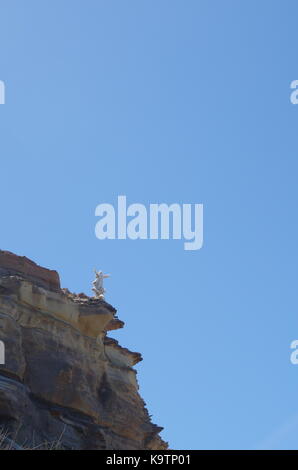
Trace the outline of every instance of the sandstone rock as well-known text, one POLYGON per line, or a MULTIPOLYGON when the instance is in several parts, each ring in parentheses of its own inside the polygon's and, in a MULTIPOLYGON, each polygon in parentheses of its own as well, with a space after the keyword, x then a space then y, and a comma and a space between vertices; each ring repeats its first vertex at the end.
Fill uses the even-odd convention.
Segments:
POLYGON ((139 394, 134 365, 142 359, 141 355, 120 346, 117 341, 107 336, 107 331, 123 327, 124 323, 117 318, 115 309, 105 301, 91 298, 83 294, 76 295, 65 289, 61 290, 58 273, 40 267, 25 257, 19 257, 11 253, 0 251, 0 340, 5 343, 6 363, 0 366, 0 427, 13 434, 16 445, 37 446, 47 442, 54 442, 60 439, 60 447, 67 449, 166 449, 167 445, 158 435, 162 428, 153 424, 143 401, 139 394))
POLYGON ((37 285, 44 287, 50 290, 59 291, 60 289, 60 281, 58 273, 54 271, 38 266, 37 264, 25 257, 17 256, 10 252, 0 250, 0 275, 5 274, 19 274, 24 276, 29 280, 33 282, 37 285))

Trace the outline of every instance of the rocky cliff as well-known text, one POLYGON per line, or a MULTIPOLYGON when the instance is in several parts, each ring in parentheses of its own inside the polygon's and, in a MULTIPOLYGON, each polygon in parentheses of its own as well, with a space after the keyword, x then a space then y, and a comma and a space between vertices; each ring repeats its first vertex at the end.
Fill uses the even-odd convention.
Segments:
POLYGON ((123 327, 123 322, 117 318, 115 309, 109 303, 82 294, 76 295, 61 287, 58 273, 41 267, 24 257, 20 257, 8 252, 0 251, 0 340, 5 344, 5 364, 0 366, 0 427, 11 435, 18 446, 34 447, 59 440, 61 449, 166 449, 167 445, 157 434, 163 429, 151 423, 145 404, 139 394, 134 365, 142 360, 141 355, 120 346, 117 341, 107 336, 107 331, 123 327))

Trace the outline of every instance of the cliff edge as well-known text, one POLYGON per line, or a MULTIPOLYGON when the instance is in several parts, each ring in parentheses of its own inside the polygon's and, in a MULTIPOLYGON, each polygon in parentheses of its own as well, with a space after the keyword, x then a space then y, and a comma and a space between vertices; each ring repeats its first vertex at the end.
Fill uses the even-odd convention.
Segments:
POLYGON ((0 427, 14 437, 16 445, 34 447, 59 440, 59 447, 65 449, 138 449, 166 450, 167 444, 158 436, 162 428, 152 423, 144 402, 139 394, 134 365, 142 359, 141 355, 120 346, 117 341, 107 336, 107 331, 122 328, 124 324, 116 315, 116 310, 107 302, 82 294, 76 295, 61 287, 58 273, 41 267, 25 257, 20 257, 9 252, 0 250, 0 340, 5 346, 5 364, 0 364, 0 427))

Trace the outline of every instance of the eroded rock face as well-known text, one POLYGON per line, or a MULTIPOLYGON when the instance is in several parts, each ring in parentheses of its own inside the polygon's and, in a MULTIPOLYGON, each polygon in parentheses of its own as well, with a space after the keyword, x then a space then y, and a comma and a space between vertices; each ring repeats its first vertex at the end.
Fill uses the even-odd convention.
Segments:
POLYGON ((123 327, 123 322, 117 318, 115 309, 105 301, 87 297, 84 293, 77 296, 61 288, 58 273, 38 266, 26 258, 0 251, 0 339, 5 345, 5 365, 0 365, 0 426, 12 434, 19 445, 37 446, 46 442, 51 443, 60 439, 60 447, 67 449, 167 449, 167 444, 157 435, 162 429, 151 422, 143 401, 139 394, 134 365, 142 359, 140 354, 121 347, 116 340, 107 337, 107 331, 123 327))

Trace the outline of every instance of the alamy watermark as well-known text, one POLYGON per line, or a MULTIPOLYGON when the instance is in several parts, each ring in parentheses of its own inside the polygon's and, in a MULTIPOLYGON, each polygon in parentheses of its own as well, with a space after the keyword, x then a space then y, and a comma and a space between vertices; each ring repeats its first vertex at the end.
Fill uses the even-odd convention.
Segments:
POLYGON ((0 104, 5 104, 5 85, 4 81, 0 80, 0 104))
POLYGON ((5 363, 5 346, 3 341, 0 341, 0 365, 4 365, 5 363))
POLYGON ((297 365, 298 363, 298 340, 295 340, 291 342, 290 348, 293 350, 290 357, 290 360, 293 365, 297 365))
POLYGON ((173 239, 178 240, 184 239, 184 250, 192 251, 201 249, 203 245, 203 204, 182 204, 174 203, 170 205, 164 203, 156 204, 149 204, 148 210, 144 204, 136 203, 127 206, 126 195, 118 196, 118 203, 116 208, 111 204, 106 203, 100 204, 96 207, 95 215, 101 219, 96 223, 95 232, 96 237, 101 240, 108 239, 128 239, 135 240, 140 239, 145 240, 149 239, 154 240, 160 239, 165 240, 173 239))
POLYGON ((295 105, 298 104, 298 80, 293 80, 290 85, 290 88, 293 90, 290 95, 290 99, 291 103, 295 105))

